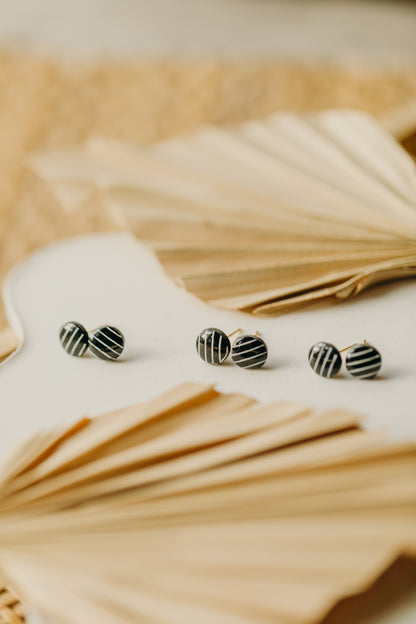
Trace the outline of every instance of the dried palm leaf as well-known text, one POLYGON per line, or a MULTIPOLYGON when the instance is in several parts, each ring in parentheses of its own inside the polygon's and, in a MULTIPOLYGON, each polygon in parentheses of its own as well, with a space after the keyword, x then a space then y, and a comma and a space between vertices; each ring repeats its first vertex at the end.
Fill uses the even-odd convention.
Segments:
POLYGON ((103 192, 115 217, 154 250, 167 272, 180 284, 199 297, 218 306, 268 316, 318 301, 346 299, 377 283, 416 275, 416 170, 412 158, 370 116, 354 111, 328 111, 308 117, 281 113, 263 121, 252 121, 230 129, 205 128, 187 137, 171 140, 146 148, 100 139, 91 140, 83 150, 52 152, 34 157, 33 164, 38 173, 48 180, 65 207, 73 207, 98 188, 103 192))
POLYGON ((8 328, 7 329, 0 331, 0 362, 7 357, 17 349, 19 344, 19 341, 16 336, 12 329, 8 328))
POLYGON ((389 110, 382 116, 382 124, 385 129, 397 139, 410 154, 416 157, 416 100, 412 99, 399 106, 389 110))
POLYGON ((91 419, 83 419, 68 430, 39 434, 24 444, 2 465, 0 491, 0 565, 6 577, 27 601, 64 624, 115 624, 136 622, 229 624, 304 623, 319 622, 338 600, 367 588, 400 554, 416 555, 414 526, 416 511, 416 446, 388 442, 383 434, 361 430, 359 416, 337 409, 317 413, 304 406, 283 402, 264 406, 243 395, 222 395, 206 384, 185 384, 151 401, 91 419))

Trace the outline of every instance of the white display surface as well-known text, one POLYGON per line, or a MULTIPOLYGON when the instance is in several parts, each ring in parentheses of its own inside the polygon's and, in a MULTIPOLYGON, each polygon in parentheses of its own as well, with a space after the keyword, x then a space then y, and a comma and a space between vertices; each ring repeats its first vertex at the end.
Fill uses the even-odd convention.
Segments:
MULTIPOLYGON (((244 314, 216 309, 203 303, 173 284, 151 253, 127 233, 86 236, 62 242, 38 251, 11 272, 5 287, 4 296, 10 322, 24 337, 23 347, 17 355, 9 359, 0 369, 0 416, 1 420, 0 459, 18 442, 41 428, 74 421, 85 414, 92 415, 150 398, 184 381, 215 382, 219 390, 244 392, 262 401, 292 400, 319 408, 341 406, 363 414, 367 427, 388 429, 393 438, 416 438, 416 280, 409 280, 375 288, 355 299, 338 305, 317 307, 270 319, 256 318, 244 314), (262 370, 242 370, 230 362, 220 366, 209 366, 196 354, 195 341, 199 331, 212 325, 230 333, 239 326, 249 332, 260 331, 269 348, 269 361, 262 370), (353 379, 345 372, 335 379, 324 379, 313 373, 307 361, 309 346, 320 340, 332 342, 340 349, 364 338, 377 347, 384 358, 380 376, 373 380, 353 379), (61 347, 58 336, 60 326, 70 320, 79 321, 89 329, 105 324, 116 325, 126 337, 126 350, 118 362, 101 361, 90 356, 70 357, 61 347)), ((416 620, 416 597, 413 604, 401 605, 372 621, 382 624, 413 624, 416 620)))

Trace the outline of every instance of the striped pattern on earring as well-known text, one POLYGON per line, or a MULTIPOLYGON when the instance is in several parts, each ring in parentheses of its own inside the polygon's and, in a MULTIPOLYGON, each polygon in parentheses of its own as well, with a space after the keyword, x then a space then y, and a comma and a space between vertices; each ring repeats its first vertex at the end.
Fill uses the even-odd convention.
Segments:
POLYGON ((59 334, 59 339, 64 350, 70 355, 80 357, 84 354, 87 349, 89 343, 87 330, 79 323, 71 321, 64 324, 61 328, 59 334))
POLYGON ((328 378, 336 376, 340 370, 342 363, 342 359, 339 351, 335 346, 330 343, 321 341, 314 344, 309 351, 308 360, 313 371, 320 376, 328 378))
POLYGON ((112 326, 102 326, 89 333, 89 347, 91 352, 95 357, 106 360, 115 360, 119 358, 124 349, 125 340, 121 331, 112 326))
POLYGON ((352 347, 347 354, 346 359, 346 367, 348 371, 352 376, 363 379, 372 379, 377 375, 381 367, 382 361, 381 355, 378 350, 368 343, 363 343, 352 347))
POLYGON ((234 363, 238 366, 244 368, 261 368, 265 363, 268 356, 268 349, 263 339, 258 335, 251 335, 247 334, 236 339, 232 347, 231 356, 234 363))
POLYGON ((231 348, 231 344, 229 338, 222 330, 215 328, 206 328, 200 332, 196 340, 196 349, 201 359, 210 364, 219 365, 225 361, 229 355, 231 348))

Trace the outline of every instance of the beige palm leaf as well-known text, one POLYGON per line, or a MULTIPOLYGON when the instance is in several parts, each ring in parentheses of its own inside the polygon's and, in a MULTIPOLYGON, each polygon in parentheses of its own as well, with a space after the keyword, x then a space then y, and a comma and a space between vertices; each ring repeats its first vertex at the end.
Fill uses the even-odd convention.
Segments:
POLYGON ((193 134, 145 148, 103 139, 93 139, 83 149, 54 152, 38 155, 32 160, 35 170, 48 181, 66 207, 78 206, 98 190, 105 198, 116 219, 154 250, 165 269, 177 282, 199 297, 218 306, 268 316, 318 301, 346 299, 377 283, 416 275, 416 172, 414 160, 370 116, 356 111, 334 110, 308 116, 278 114, 265 120, 248 122, 229 129, 205 128, 193 134))
POLYGON ((26 601, 63 624, 113 624, 149 622, 164 624, 276 624, 311 623, 320 621, 337 602, 370 586, 400 555, 415 556, 416 449, 413 444, 388 442, 384 434, 361 430, 358 416, 339 409, 318 412, 292 403, 259 404, 247 396, 218 394, 210 385, 190 383, 178 387, 153 400, 92 419, 85 418, 67 430, 42 433, 23 443, 2 466, 0 486, 0 564, 3 576, 26 601))

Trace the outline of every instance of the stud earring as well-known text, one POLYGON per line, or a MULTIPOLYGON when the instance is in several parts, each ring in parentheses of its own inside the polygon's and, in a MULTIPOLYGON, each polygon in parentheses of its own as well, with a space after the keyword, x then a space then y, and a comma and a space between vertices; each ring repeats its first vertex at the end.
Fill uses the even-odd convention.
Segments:
POLYGON ((99 359, 110 360, 114 360, 118 359, 124 350, 125 340, 121 331, 112 326, 102 326, 89 333, 89 347, 92 354, 99 359))
POLYGON ((66 352, 70 355, 78 357, 82 356, 88 348, 89 339, 87 330, 79 323, 71 321, 64 324, 61 328, 59 334, 59 338, 62 346, 66 352))
POLYGON ((243 330, 239 329, 236 330, 227 336, 222 330, 215 328, 206 328, 200 332, 196 340, 196 349, 201 359, 210 364, 219 365, 225 361, 229 355, 231 350, 231 346, 230 337, 243 330))
POLYGON ((340 352, 333 344, 321 341, 314 344, 309 351, 308 358, 309 363, 314 372, 320 376, 328 378, 336 376, 340 370, 342 364, 342 360, 340 352))
POLYGON ((380 352, 365 340, 364 342, 355 344, 350 347, 346 357, 346 367, 348 371, 352 376, 363 379, 372 379, 377 375, 381 368, 382 360, 380 352))
POLYGON ((257 331, 254 335, 250 334, 246 334, 236 339, 231 350, 231 356, 234 363, 238 366, 244 368, 261 368, 265 363, 268 356, 268 350, 266 344, 257 331))
POLYGON ((356 343, 340 350, 330 343, 324 342, 318 342, 310 349, 308 358, 311 368, 319 375, 327 378, 336 376, 340 370, 342 363, 341 353, 348 351, 345 364, 348 371, 354 377, 365 379, 370 379, 375 377, 380 370, 382 361, 379 351, 365 340, 363 343, 356 343))

